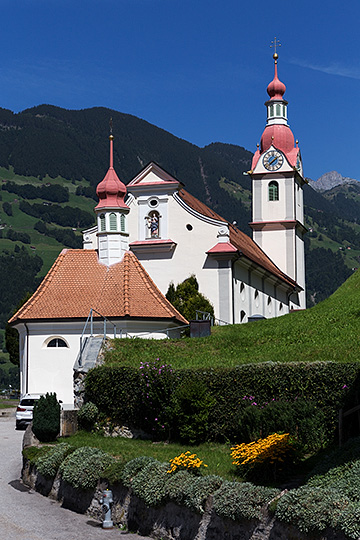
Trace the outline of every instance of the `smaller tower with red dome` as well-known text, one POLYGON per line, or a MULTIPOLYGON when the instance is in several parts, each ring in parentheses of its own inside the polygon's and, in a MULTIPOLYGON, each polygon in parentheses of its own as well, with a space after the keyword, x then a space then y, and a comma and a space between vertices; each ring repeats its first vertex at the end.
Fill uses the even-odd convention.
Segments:
POLYGON ((97 217, 97 244, 99 262, 109 266, 121 261, 125 252, 129 249, 128 245, 127 216, 129 209, 125 202, 126 191, 126 186, 121 182, 116 173, 113 166, 113 137, 112 132, 109 137, 110 141, 110 163, 109 168, 103 180, 98 184, 96 192, 99 198, 99 202, 95 209, 97 217))
POLYGON ((264 103, 267 109, 267 122, 257 149, 253 157, 251 171, 248 172, 252 178, 252 221, 253 239, 273 261, 280 269, 293 279, 302 287, 303 291, 291 296, 291 309, 302 309, 306 308, 305 289, 304 235, 306 231, 304 224, 303 197, 303 185, 308 181, 304 180, 300 150, 298 144, 288 124, 287 113, 288 102, 283 98, 286 90, 285 84, 280 81, 278 75, 278 53, 273 54, 274 64, 274 77, 266 89, 270 99, 264 103))

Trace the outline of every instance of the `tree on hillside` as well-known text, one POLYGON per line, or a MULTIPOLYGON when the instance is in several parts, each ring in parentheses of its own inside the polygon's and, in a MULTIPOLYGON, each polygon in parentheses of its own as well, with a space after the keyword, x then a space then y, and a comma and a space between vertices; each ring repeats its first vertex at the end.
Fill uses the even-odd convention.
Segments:
MULTIPOLYGON (((5 329, 5 341, 6 349, 9 354, 10 360, 14 365, 19 366, 20 361, 19 358, 19 336, 18 331, 7 323, 5 329)), ((20 308, 32 295, 31 293, 27 293, 21 301, 16 307, 13 314, 17 312, 20 308)))
POLYGON ((191 275, 191 276, 175 287, 172 281, 170 284, 166 296, 166 297, 179 312, 188 320, 192 320, 196 319, 196 312, 197 310, 210 313, 214 317, 214 309, 211 303, 204 295, 199 292, 199 286, 195 275, 191 275))

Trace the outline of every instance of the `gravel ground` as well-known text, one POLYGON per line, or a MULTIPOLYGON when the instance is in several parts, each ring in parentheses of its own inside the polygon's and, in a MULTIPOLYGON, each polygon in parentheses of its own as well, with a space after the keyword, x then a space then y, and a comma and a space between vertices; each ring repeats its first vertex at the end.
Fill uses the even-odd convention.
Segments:
POLYGON ((45 497, 29 489, 23 485, 20 479, 22 461, 21 454, 22 440, 24 432, 15 430, 15 412, 11 412, 10 417, 0 417, 0 539, 23 540, 97 540, 105 538, 131 540, 151 540, 147 537, 122 531, 118 529, 106 530, 102 529, 100 522, 83 515, 77 514, 69 510, 62 508, 60 504, 45 497))

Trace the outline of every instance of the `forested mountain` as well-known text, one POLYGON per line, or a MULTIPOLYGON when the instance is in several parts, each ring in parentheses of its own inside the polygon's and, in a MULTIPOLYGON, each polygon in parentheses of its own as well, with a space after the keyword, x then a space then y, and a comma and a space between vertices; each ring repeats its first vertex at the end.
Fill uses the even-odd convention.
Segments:
MULTIPOLYGON (((33 290, 37 282, 35 276, 43 276, 63 247, 81 247, 80 230, 94 224, 95 187, 102 179, 108 167, 109 148, 108 144, 109 122, 111 116, 114 136, 114 166, 121 180, 126 184, 150 161, 154 161, 185 184, 185 188, 231 222, 236 221, 240 229, 250 235, 251 186, 250 177, 243 173, 250 169, 252 154, 243 148, 235 145, 216 143, 200 148, 136 117, 104 108, 71 111, 48 105, 42 105, 16 114, 0 108, 0 183, 1 187, 0 226, 1 247, 0 252, 1 276, 8 275, 12 282, 9 288, 6 278, 1 280, 0 297, 4 299, 0 307, 0 328, 13 309, 29 290, 33 290), (23 267, 29 267, 28 279, 23 276, 23 267)), ((347 185, 322 194, 306 186, 305 195, 308 235, 307 242, 307 267, 309 302, 316 302, 332 293, 359 264, 360 246, 360 226, 356 221, 359 215, 357 193, 352 192, 358 185, 347 185)))

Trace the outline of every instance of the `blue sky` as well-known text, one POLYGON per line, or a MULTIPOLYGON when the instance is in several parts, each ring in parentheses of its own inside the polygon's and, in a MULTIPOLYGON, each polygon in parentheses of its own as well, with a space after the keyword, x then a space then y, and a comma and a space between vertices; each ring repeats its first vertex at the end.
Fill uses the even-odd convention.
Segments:
POLYGON ((140 117, 180 137, 200 146, 218 141, 241 145, 254 152, 266 122, 266 87, 274 76, 271 43, 276 35, 282 45, 279 50, 279 77, 287 86, 285 97, 289 102, 288 116, 295 138, 299 139, 306 175, 314 179, 331 170, 360 180, 359 152, 355 143, 360 127, 360 2, 353 0, 341 3, 332 1, 279 2, 223 0, 0 0, 1 18, 0 106, 17 112, 42 103, 47 103, 70 109, 104 106, 140 117))

